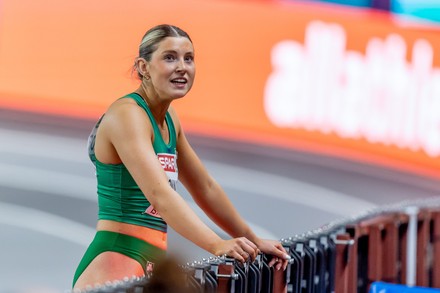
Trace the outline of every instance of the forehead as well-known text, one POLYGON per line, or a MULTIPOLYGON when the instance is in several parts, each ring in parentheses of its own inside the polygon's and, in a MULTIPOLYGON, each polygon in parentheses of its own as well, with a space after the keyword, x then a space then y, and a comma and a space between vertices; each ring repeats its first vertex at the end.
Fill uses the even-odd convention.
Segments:
POLYGON ((193 46, 191 42, 188 38, 184 37, 166 37, 159 43, 156 52, 160 53, 162 52, 169 51, 173 51, 185 54, 194 52, 194 50, 193 46))

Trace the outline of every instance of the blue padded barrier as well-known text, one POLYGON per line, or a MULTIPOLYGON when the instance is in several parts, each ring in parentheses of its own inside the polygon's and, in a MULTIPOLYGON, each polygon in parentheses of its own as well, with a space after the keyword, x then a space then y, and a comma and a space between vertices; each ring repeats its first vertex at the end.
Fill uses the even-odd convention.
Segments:
POLYGON ((391 284, 383 282, 373 282, 370 287, 369 293, 428 293, 430 292, 435 293, 439 293, 440 289, 427 288, 423 287, 409 287, 404 285, 396 284, 391 284))

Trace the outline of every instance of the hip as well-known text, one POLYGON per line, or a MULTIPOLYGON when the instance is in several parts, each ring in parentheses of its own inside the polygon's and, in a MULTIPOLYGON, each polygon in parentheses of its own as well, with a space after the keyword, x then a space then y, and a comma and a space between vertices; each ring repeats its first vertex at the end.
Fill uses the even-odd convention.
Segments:
POLYGON ((138 238, 155 246, 163 250, 167 250, 167 232, 165 232, 146 227, 130 224, 109 220, 99 220, 97 224, 97 231, 109 231, 128 235, 134 237, 138 238))

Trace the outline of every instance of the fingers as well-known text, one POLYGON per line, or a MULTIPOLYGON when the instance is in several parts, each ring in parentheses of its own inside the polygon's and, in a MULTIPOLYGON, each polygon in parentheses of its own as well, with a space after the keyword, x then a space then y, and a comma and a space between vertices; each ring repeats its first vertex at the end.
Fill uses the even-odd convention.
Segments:
POLYGON ((276 243, 274 246, 275 248, 272 254, 284 260, 289 260, 290 258, 290 256, 284 248, 280 243, 276 243))
POLYGON ((279 262, 279 258, 277 257, 272 257, 272 258, 269 262, 268 266, 271 267, 275 264, 279 262))
POLYGON ((275 249, 272 254, 278 258, 279 260, 278 268, 284 267, 283 268, 285 269, 287 266, 288 262, 291 258, 290 255, 289 255, 281 244, 276 244, 275 247, 275 249))
POLYGON ((280 270, 282 267, 284 271, 287 267, 288 263, 291 258, 284 248, 281 244, 280 242, 271 240, 262 240, 261 244, 262 250, 265 253, 273 256, 268 265, 271 267, 274 266, 275 269, 280 270))
POLYGON ((248 246, 246 251, 248 255, 248 259, 250 256, 251 261, 254 261, 259 253, 260 252, 258 248, 254 243, 249 240, 245 238, 246 242, 246 243, 248 246))
POLYGON ((238 238, 237 241, 243 251, 239 254, 243 257, 244 261, 245 261, 250 258, 253 262, 258 254, 258 250, 259 251, 256 245, 252 242, 246 238, 242 237, 240 238, 238 238))
MULTIPOLYGON (((241 238, 237 238, 225 241, 224 242, 226 246, 223 246, 226 252, 229 257, 232 257, 238 261, 243 263, 249 260, 252 262, 256 259, 257 255, 260 253, 260 249, 251 241, 244 237, 239 237, 241 238)), ((277 271, 281 269, 285 270, 291 257, 280 243, 276 241, 267 240, 263 240, 263 243, 260 243, 261 249, 265 253, 273 256, 268 265, 270 267, 274 266, 277 271)))
POLYGON ((279 242, 278 244, 274 246, 277 248, 276 253, 277 251, 278 258, 278 262, 276 265, 276 269, 279 270, 280 270, 282 267, 284 271, 287 267, 288 263, 291 258, 284 248, 279 242))
POLYGON ((247 261, 250 257, 249 253, 245 252, 244 250, 240 255, 241 257, 240 261, 243 263, 247 261))
POLYGON ((259 252, 259 250, 256 245, 245 237, 241 237, 226 241, 226 255, 230 256, 243 263, 249 259, 252 261, 254 261, 259 252))
POLYGON ((231 255, 230 256, 243 263, 247 261, 245 260, 248 260, 250 256, 247 252, 243 250, 240 252, 236 250, 233 250, 231 255))
POLYGON ((268 265, 269 265, 269 267, 275 266, 273 267, 277 270, 280 270, 282 268, 284 270, 286 269, 288 264, 289 260, 285 259, 281 259, 277 257, 274 256, 270 261, 268 265))

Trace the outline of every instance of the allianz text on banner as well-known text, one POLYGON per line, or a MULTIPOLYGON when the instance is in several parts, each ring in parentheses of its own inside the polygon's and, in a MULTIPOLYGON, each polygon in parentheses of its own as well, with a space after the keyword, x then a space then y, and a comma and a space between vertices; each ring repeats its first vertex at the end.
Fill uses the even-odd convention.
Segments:
POLYGON ((271 57, 273 70, 268 79, 265 90, 265 110, 271 122, 279 127, 303 128, 309 130, 317 130, 325 134, 333 132, 342 138, 365 139, 369 142, 395 146, 413 151, 423 150, 427 155, 434 158, 440 156, 440 68, 433 66, 433 49, 429 42, 422 38, 418 39, 413 45, 411 62, 406 61, 407 45, 404 39, 398 34, 390 34, 384 39, 373 37, 368 41, 364 54, 346 49, 346 34, 344 28, 338 24, 313 21, 307 26, 304 44, 293 40, 285 40, 278 43, 272 49, 271 57))

